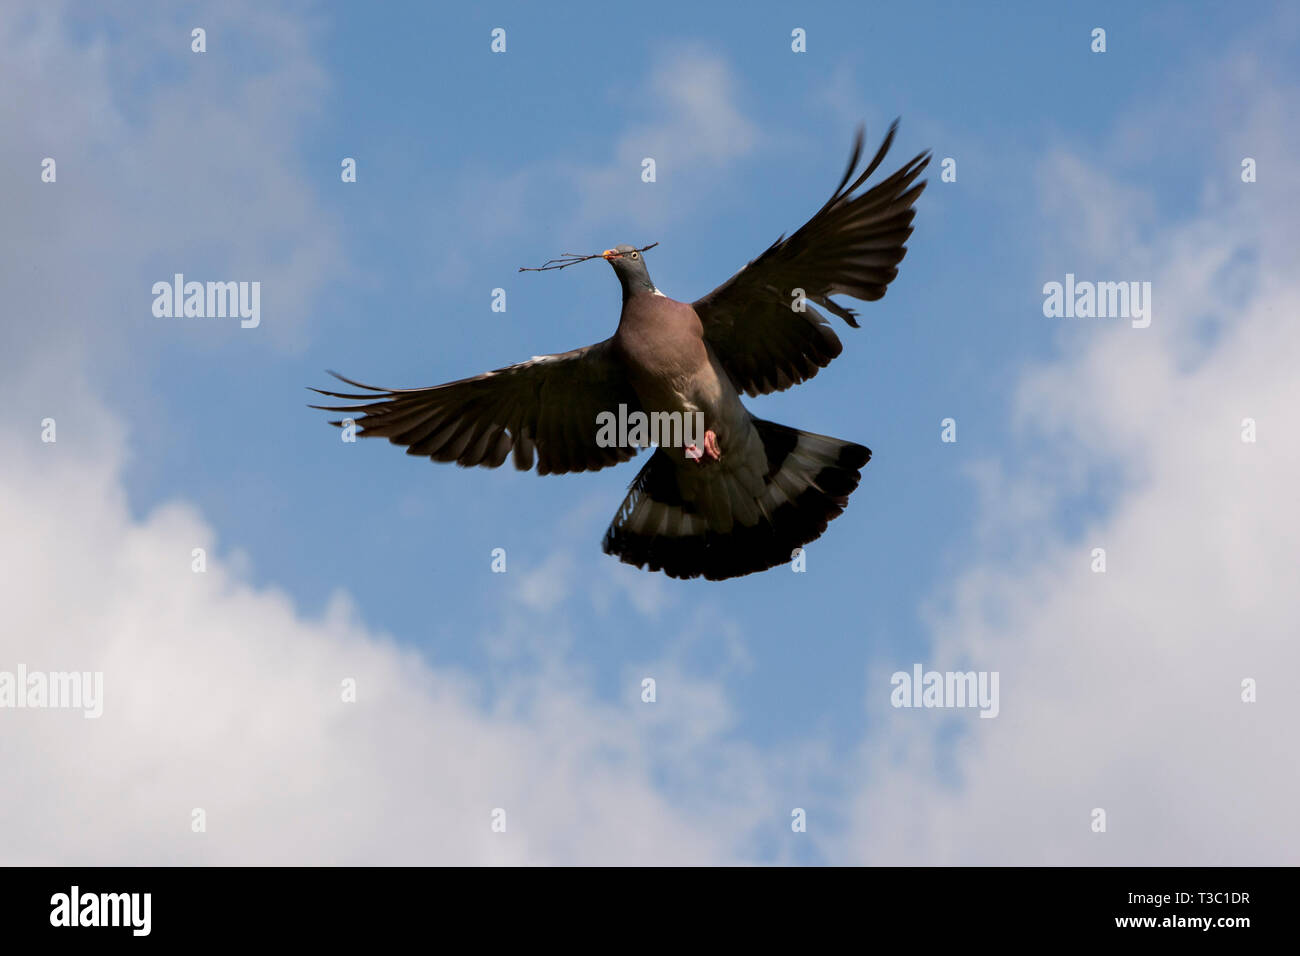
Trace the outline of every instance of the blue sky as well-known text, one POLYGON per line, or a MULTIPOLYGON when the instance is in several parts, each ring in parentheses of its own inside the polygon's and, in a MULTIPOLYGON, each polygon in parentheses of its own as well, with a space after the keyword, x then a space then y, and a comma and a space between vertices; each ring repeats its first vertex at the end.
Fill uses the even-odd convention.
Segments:
MULTIPOLYGON (((146 527, 175 505, 194 516, 230 589, 283 596, 298 622, 327 624, 344 594, 350 628, 466 695, 465 711, 524 741, 566 700, 613 735, 573 764, 551 768, 576 793, 629 760, 660 817, 729 820, 727 786, 754 783, 712 859, 805 862, 945 859, 938 811, 906 825, 927 837, 896 847, 877 786, 900 760, 912 785, 895 806, 931 806, 963 793, 986 746, 1032 767, 1043 754, 1021 737, 993 743, 974 713, 903 715, 888 708, 888 673, 947 656, 957 667, 1021 672, 1004 687, 1004 707, 1028 721, 1060 677, 1035 656, 1054 636, 1024 625, 1025 609, 987 610, 1012 595, 1064 594, 1062 552, 1088 550, 1150 488, 1149 437, 1130 441, 1095 408, 1154 388, 1150 368, 1106 366, 1108 350, 1143 333, 1118 324, 1067 327, 1042 315, 1042 285, 1066 274, 1157 281, 1157 328, 1150 341, 1194 372, 1232 344, 1231 314, 1158 284, 1198 270, 1190 238, 1256 219, 1277 232, 1271 245, 1247 233, 1214 267, 1242 308, 1266 309, 1273 252, 1295 238, 1275 212, 1294 196, 1271 175, 1240 198, 1239 157, 1295 165, 1268 108, 1295 100, 1297 18, 1281 4, 1251 15, 1218 5, 816 5, 600 5, 557 12, 533 4, 397 5, 15 9, 5 16, 10 121, 28 134, 0 153, 8 182, 20 184, 7 283, 36 314, 6 320, 5 376, 24 383, 17 417, 60 413, 60 447, 85 439, 125 503, 123 526, 146 527), (621 566, 600 552, 599 539, 641 463, 567 478, 429 464, 379 441, 347 445, 306 402, 329 368, 378 385, 430 385, 605 338, 618 320, 619 286, 603 262, 547 274, 516 272, 563 252, 659 242, 646 259, 659 288, 689 302, 814 213, 837 183, 859 120, 873 149, 895 116, 902 127, 883 174, 926 148, 935 154, 901 274, 880 303, 858 305, 862 329, 838 328, 845 352, 805 387, 748 402, 760 417, 868 444, 875 452, 849 508, 809 550, 805 575, 784 568, 730 582, 678 582, 621 566), (152 318, 150 286, 178 271, 190 278, 261 280, 262 324, 152 318), (816 839, 790 839, 791 806, 828 821, 816 839), (59 159, 56 186, 32 175, 42 156, 59 159), (207 53, 189 51, 190 27, 207 28, 207 53), (659 680, 656 704, 639 701, 641 677, 659 680), (640 181, 640 156, 657 158, 657 182, 640 181), (357 159, 357 183, 340 183, 341 158, 357 159), (495 547, 507 549, 509 573, 489 572, 495 547), (507 53, 489 52, 492 28, 507 30, 507 53), (808 53, 790 52, 792 28, 806 29, 808 53), (943 158, 957 160, 957 182, 938 181, 943 158), (958 442, 939 441, 945 417, 957 419, 958 442), (1106 53, 1088 49, 1095 26, 1107 29, 1106 53), (507 312, 490 311, 495 287, 507 292, 507 312), (999 620, 1016 644, 988 642, 999 620), (632 754, 602 765, 608 747, 632 754)), ((964 850, 963 860, 1104 861, 1095 848, 1026 835, 964 850)), ((573 840, 526 850, 509 861, 645 859, 573 840)), ((1130 861, 1162 862, 1182 844, 1176 832, 1130 848, 1130 861)), ((393 718, 383 736, 416 743, 433 730, 393 718)), ((1133 420, 1156 429, 1154 409, 1180 406, 1132 399, 1133 420)), ((544 786, 504 756, 497 770, 528 790, 544 786)), ((256 851, 232 840, 223 858, 238 862, 256 851)), ((1160 600, 1147 584, 1122 606, 1160 600)), ((192 859, 169 843, 150 859, 192 859)), ((1250 663, 1277 667, 1271 642, 1250 663)), ((461 847, 447 859, 484 859, 461 847)))

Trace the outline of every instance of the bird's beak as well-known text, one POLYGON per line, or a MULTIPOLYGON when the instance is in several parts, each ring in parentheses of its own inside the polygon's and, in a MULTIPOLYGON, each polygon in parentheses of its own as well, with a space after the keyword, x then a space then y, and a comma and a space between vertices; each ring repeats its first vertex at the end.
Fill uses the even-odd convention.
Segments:
POLYGON ((620 256, 623 255, 614 249, 607 249, 602 253, 602 257, 607 260, 611 260, 622 257, 620 256))

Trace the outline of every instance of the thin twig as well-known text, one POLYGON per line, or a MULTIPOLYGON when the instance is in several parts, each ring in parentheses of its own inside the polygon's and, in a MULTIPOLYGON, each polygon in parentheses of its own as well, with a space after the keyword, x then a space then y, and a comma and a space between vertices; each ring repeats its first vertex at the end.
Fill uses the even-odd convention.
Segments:
MULTIPOLYGON (((569 253, 564 253, 561 257, 549 260, 540 267, 519 267, 519 271, 548 271, 562 269, 580 262, 602 257, 603 254, 581 255, 569 253)), ((641 252, 654 248, 659 243, 655 242, 634 251, 641 252)))

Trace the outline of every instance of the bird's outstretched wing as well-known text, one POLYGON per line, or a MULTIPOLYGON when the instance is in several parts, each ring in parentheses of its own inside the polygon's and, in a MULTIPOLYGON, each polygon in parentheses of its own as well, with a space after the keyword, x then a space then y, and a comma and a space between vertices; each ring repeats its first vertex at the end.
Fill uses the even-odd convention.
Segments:
POLYGON ((824 317, 811 304, 816 303, 857 328, 856 313, 828 298, 837 293, 870 302, 882 298, 907 250, 904 244, 912 231, 913 205, 926 183, 913 184, 930 160, 929 152, 919 154, 891 176, 859 196, 852 195, 881 164, 898 129, 896 120, 874 158, 856 178, 852 178, 862 155, 863 131, 859 127, 852 155, 842 181, 828 202, 790 238, 782 237, 722 285, 692 304, 703 324, 706 337, 737 388, 752 396, 782 390, 811 378, 842 351, 841 342, 824 317), (797 289, 802 289, 803 311, 796 311, 797 289))
POLYGON ((311 407, 342 413, 354 421, 363 437, 384 437, 407 448, 408 454, 469 466, 499 467, 513 450, 515 466, 522 471, 532 467, 535 452, 539 474, 595 470, 627 460, 637 453, 636 447, 603 447, 597 443, 597 415, 602 412, 617 413, 621 403, 631 412, 642 408, 606 341, 585 348, 545 356, 444 385, 414 389, 388 389, 365 385, 332 372, 342 381, 368 392, 361 394, 311 389, 321 394, 362 404, 311 407))

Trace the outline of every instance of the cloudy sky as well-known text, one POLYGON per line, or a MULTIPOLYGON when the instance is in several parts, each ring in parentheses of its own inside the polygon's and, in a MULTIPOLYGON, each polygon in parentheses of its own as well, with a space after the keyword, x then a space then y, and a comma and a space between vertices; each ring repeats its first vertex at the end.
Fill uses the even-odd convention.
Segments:
POLYGON ((1300 16, 1286 6, 1080 4, 1077 9, 751 4, 743 16, 694 4, 603 5, 558 17, 534 4, 482 4, 456 14, 425 5, 29 3, 0 7, 0 375, 10 407, 0 421, 0 672, 103 672, 103 716, 67 709, 0 708, 0 861, 8 863, 829 863, 1240 864, 1300 862, 1298 648, 1300 523, 1300 223, 1300 16), (680 300, 698 297, 818 208, 838 180, 858 121, 874 146, 894 116, 903 121, 887 170, 927 147, 936 156, 900 277, 813 383, 750 403, 762 417, 868 444, 876 453, 848 510, 807 552, 807 564, 723 583, 681 582, 621 566, 598 542, 638 465, 561 478, 429 464, 377 442, 344 443, 306 403, 328 368, 385 385, 429 385, 607 337, 617 320, 618 284, 603 262, 545 275, 515 272, 561 253, 659 241, 648 262, 658 287, 680 300), (261 322, 155 317, 152 284, 173 277, 260 282, 261 322), (913 668, 999 673, 999 712, 891 707, 891 674, 913 668), (1045 317, 1043 287, 1066 278, 1152 283, 1152 320, 1045 317), (657 181, 641 182, 642 158, 656 159, 657 181))

